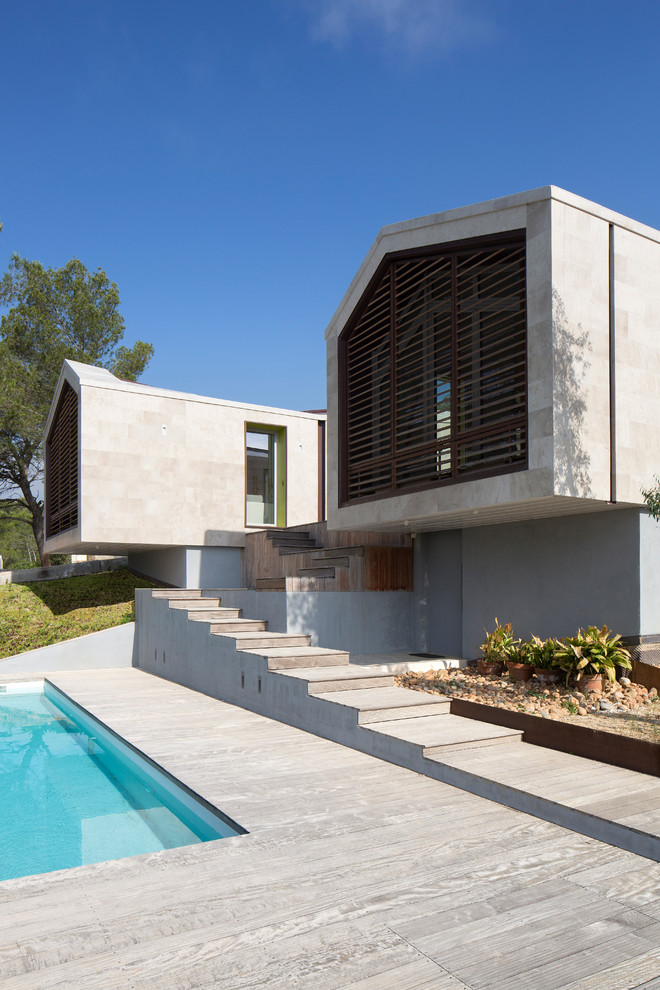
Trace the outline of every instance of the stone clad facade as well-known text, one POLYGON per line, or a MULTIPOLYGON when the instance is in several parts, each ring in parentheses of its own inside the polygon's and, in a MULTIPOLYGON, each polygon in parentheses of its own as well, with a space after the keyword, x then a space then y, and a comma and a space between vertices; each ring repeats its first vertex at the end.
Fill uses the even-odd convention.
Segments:
POLYGON ((660 565, 658 528, 646 515, 641 494, 660 467, 660 232, 553 186, 382 228, 326 331, 328 363, 328 523, 330 528, 404 531, 415 535, 418 647, 471 656, 496 617, 513 620, 521 636, 569 634, 578 625, 607 622, 629 638, 652 640, 660 631, 660 612, 654 596, 655 561, 660 565), (524 289, 506 271, 506 258, 493 253, 508 238, 523 237, 524 289), (389 313, 371 315, 384 271, 393 270, 389 313), (513 393, 512 351, 525 363, 524 390, 513 393), (452 260, 445 280, 423 268, 424 258, 452 260), (512 315, 524 291, 526 344, 512 315), (504 441, 506 423, 523 421, 525 426, 504 441), (465 273, 480 304, 471 308, 465 273), (370 430, 380 438, 377 446, 364 441, 370 430), (389 410, 380 397, 390 395, 389 410))
MULTIPOLYGON (((48 536, 48 552, 101 553, 128 553, 139 570, 178 578, 168 582, 175 584, 195 577, 190 567, 199 567, 200 555, 227 564, 225 571, 218 562, 216 578, 225 577, 232 584, 240 583, 240 552, 250 528, 246 523, 246 430, 250 425, 282 434, 286 447, 282 474, 282 524, 299 525, 319 519, 319 453, 324 415, 234 403, 121 381, 105 370, 67 361, 64 365, 46 429, 47 450, 63 391, 74 392, 78 407, 77 486, 75 490, 76 524, 48 536)), ((53 487, 46 463, 46 515, 53 487)))

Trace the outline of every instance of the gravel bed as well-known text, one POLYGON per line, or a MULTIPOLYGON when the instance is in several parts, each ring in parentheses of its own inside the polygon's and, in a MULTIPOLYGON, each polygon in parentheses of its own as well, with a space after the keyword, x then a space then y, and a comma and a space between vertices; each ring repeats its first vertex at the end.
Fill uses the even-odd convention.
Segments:
POLYGON ((476 668, 464 668, 460 670, 439 670, 416 673, 410 672, 396 677, 399 686, 492 706, 560 721, 585 725, 591 728, 660 743, 660 701, 656 688, 650 690, 625 678, 606 687, 602 693, 592 692, 586 695, 580 691, 579 685, 568 687, 561 685, 545 687, 534 677, 525 684, 512 681, 507 673, 501 676, 481 676, 476 668))

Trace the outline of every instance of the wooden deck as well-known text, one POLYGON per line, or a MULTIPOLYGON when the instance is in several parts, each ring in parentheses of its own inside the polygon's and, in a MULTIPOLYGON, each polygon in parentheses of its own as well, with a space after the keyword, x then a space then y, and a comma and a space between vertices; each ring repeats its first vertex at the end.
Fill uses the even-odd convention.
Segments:
MULTIPOLYGON (((250 831, 245 836, 0 884, 0 985, 4 988, 111 988, 327 990, 625 990, 660 986, 660 865, 360 753, 133 669, 51 674, 51 681, 250 831)), ((599 778, 596 787, 605 801, 608 792, 599 778)))

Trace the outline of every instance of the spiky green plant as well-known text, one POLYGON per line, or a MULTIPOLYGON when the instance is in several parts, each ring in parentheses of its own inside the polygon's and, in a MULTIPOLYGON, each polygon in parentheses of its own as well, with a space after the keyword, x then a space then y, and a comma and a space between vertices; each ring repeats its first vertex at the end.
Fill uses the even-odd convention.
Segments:
POLYGON ((486 637, 480 648, 484 660, 490 662, 505 662, 509 657, 511 650, 520 642, 514 638, 510 621, 503 626, 499 624, 499 620, 495 618, 495 629, 491 632, 486 631, 486 637))
POLYGON ((529 643, 522 641, 516 641, 510 648, 507 659, 511 662, 519 664, 527 664, 531 665, 531 659, 529 651, 529 643))
POLYGON ((527 645, 528 662, 532 664, 535 668, 546 670, 555 669, 558 665, 557 660, 560 644, 556 639, 550 638, 542 640, 537 636, 533 636, 527 645))
POLYGON ((599 629, 595 626, 589 626, 585 631, 580 628, 574 637, 565 637, 561 642, 557 657, 557 665, 566 673, 567 683, 571 674, 578 683, 583 676, 591 676, 604 675, 611 682, 616 681, 616 666, 631 670, 630 653, 620 643, 621 635, 612 635, 606 625, 599 629))

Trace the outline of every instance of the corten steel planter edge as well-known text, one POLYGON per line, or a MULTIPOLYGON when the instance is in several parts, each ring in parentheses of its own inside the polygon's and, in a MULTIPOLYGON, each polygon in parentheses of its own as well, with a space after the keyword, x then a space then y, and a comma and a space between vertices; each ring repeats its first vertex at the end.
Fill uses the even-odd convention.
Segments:
POLYGON ((522 741, 646 774, 660 777, 660 744, 651 742, 570 723, 564 723, 524 713, 510 711, 459 699, 451 699, 450 714, 524 731, 522 741))

